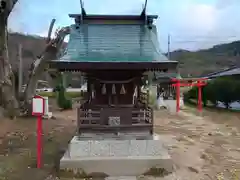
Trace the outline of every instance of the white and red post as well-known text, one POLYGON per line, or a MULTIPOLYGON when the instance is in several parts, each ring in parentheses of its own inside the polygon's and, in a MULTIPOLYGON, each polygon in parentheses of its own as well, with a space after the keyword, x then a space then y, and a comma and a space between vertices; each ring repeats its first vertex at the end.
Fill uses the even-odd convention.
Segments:
POLYGON ((37 95, 33 97, 32 104, 32 115, 37 117, 37 168, 41 168, 42 164, 42 152, 43 148, 42 141, 43 130, 42 129, 42 118, 45 112, 45 99, 41 96, 37 95))

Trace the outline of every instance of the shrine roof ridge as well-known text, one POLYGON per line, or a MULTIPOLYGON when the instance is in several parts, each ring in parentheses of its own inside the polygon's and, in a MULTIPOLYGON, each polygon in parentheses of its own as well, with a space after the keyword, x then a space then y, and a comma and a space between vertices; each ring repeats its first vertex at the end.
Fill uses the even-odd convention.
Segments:
MULTIPOLYGON (((142 20, 140 19, 146 20, 144 19, 143 19, 141 15, 107 15, 101 14, 103 15, 99 14, 89 14, 91 15, 86 15, 85 14, 84 19, 88 19, 103 20, 142 20)), ((82 17, 82 14, 69 14, 69 17, 72 18, 78 18, 82 17)), ((158 15, 146 15, 147 19, 157 19, 158 17, 158 15)))

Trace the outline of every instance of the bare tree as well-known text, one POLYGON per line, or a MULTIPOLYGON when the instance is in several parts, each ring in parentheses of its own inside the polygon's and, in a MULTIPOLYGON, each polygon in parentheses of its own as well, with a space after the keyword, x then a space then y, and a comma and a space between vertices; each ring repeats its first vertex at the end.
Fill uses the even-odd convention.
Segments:
POLYGON ((0 105, 4 108, 7 115, 13 118, 22 114, 28 114, 32 98, 35 93, 37 82, 39 78, 42 74, 44 70, 48 68, 48 61, 53 59, 57 59, 59 53, 63 43, 64 39, 69 33, 69 27, 65 27, 59 30, 56 34, 55 38, 51 39, 52 30, 56 19, 53 19, 50 25, 48 36, 46 44, 46 47, 43 52, 34 62, 31 67, 27 85, 23 94, 21 98, 17 99, 14 88, 14 77, 11 66, 9 61, 7 41, 8 32, 7 31, 7 21, 9 16, 11 12, 18 0, 0 0, 0 105))
POLYGON ((0 103, 3 107, 3 108, 7 110, 7 114, 12 118, 16 116, 19 105, 17 100, 15 96, 15 92, 13 88, 13 74, 11 66, 9 60, 8 48, 7 43, 7 35, 8 37, 7 26, 8 18, 11 12, 18 0, 0 0, 0 99, 0 103))
POLYGON ((51 40, 51 34, 55 19, 53 19, 50 25, 49 31, 48 34, 47 44, 45 49, 43 53, 40 57, 35 60, 31 67, 30 73, 25 91, 24 92, 23 100, 21 102, 21 109, 25 111, 25 114, 30 109, 29 106, 31 103, 32 97, 34 96, 36 89, 38 80, 40 76, 41 76, 45 69, 48 69, 48 64, 49 60, 51 60, 59 58, 61 48, 65 38, 69 33, 71 28, 67 27, 61 28, 60 30, 56 32, 56 36, 55 38, 51 40))

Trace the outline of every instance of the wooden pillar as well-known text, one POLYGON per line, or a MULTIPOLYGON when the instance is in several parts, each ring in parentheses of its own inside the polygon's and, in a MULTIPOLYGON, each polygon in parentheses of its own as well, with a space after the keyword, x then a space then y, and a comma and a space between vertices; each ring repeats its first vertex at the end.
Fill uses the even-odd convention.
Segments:
POLYGON ((137 98, 138 102, 140 99, 141 87, 139 86, 137 86, 137 98))
POLYGON ((158 100, 160 93, 160 84, 157 84, 157 91, 156 96, 158 100))
POLYGON ((150 99, 149 92, 150 94, 149 89, 148 87, 147 92, 147 98, 146 109, 149 105, 149 101, 150 99))
POLYGON ((171 87, 169 83, 168 86, 168 99, 170 97, 171 87))
POLYGON ((87 77, 87 100, 90 100, 91 94, 91 81, 89 77, 87 77))

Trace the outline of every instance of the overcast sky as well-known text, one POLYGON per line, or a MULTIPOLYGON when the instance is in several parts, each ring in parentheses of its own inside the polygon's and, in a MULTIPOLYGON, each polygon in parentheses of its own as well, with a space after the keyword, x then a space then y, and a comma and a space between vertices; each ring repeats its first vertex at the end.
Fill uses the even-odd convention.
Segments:
MULTIPOLYGON (((159 15, 159 19, 155 22, 158 28, 160 46, 163 51, 167 51, 167 37, 169 33, 171 36, 171 50, 180 49, 196 50, 198 49, 211 47, 213 45, 226 42, 230 42, 236 40, 240 40, 240 0, 148 0, 147 13, 159 15)), ((47 36, 48 27, 52 18, 56 18, 57 22, 55 28, 68 25, 74 22, 68 17, 68 13, 80 13, 80 5, 79 0, 19 0, 19 2, 16 6, 9 19, 9 28, 13 31, 21 32, 31 34, 35 34, 43 36, 47 36)), ((140 14, 144 0, 83 0, 86 11, 90 14, 140 14)))

